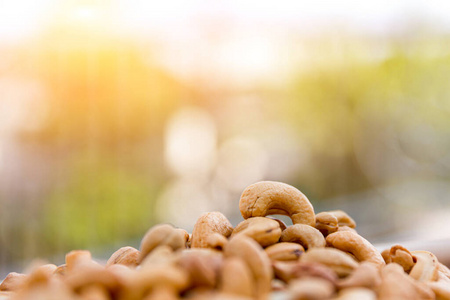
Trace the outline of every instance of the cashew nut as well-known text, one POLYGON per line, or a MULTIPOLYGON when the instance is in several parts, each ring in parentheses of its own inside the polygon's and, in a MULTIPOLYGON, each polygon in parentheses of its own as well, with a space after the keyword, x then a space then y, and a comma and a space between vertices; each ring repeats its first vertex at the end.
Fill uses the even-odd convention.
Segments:
POLYGON ((389 261, 401 265, 406 273, 409 273, 413 267, 415 263, 415 259, 411 253, 407 249, 400 245, 394 245, 396 246, 392 246, 389 252, 389 261))
POLYGON ((340 288, 359 287, 364 287, 374 289, 380 285, 381 281, 379 270, 376 266, 369 262, 362 262, 349 276, 341 280, 338 284, 340 288))
POLYGON ((191 287, 207 287, 211 288, 216 286, 221 268, 223 263, 223 258, 221 253, 213 250, 202 248, 195 248, 193 249, 186 249, 176 258, 176 263, 189 274, 191 287))
POLYGON ((336 300, 374 300, 378 299, 376 294, 373 290, 366 288, 357 287, 353 287, 351 288, 347 288, 340 291, 336 300))
POLYGON ((254 217, 245 220, 238 224, 232 233, 231 237, 232 237, 238 234, 243 234, 254 239, 256 241, 263 247, 266 247, 274 244, 278 242, 282 233, 279 223, 275 220, 263 217, 254 217))
POLYGON ((142 262, 147 255, 155 248, 162 245, 168 245, 174 250, 186 248, 186 244, 190 235, 185 230, 176 228, 171 225, 167 224, 160 224, 154 226, 147 231, 141 242, 140 249, 140 255, 139 262, 142 262))
POLYGON ((225 247, 224 252, 225 257, 239 257, 246 262, 251 271, 256 284, 256 288, 255 295, 262 298, 270 292, 270 283, 273 277, 273 271, 272 271, 270 259, 258 243, 252 239, 244 235, 237 235, 231 239, 225 247))
POLYGON ((276 261, 272 263, 274 272, 276 277, 282 280, 288 284, 292 279, 296 279, 306 277, 318 277, 327 280, 335 285, 336 285, 337 281, 337 276, 335 272, 326 266, 319 263, 298 261, 296 262, 288 262, 276 261))
POLYGON ((233 227, 229 221, 222 213, 218 212, 209 212, 202 215, 197 221, 194 227, 192 234, 191 247, 194 248, 208 248, 207 239, 211 234, 215 233, 219 233, 225 237, 229 237, 233 231, 233 227))
POLYGON ((344 277, 350 274, 352 271, 358 267, 358 263, 351 256, 344 252, 334 248, 327 247, 323 248, 314 248, 309 250, 301 256, 301 261, 308 262, 313 262, 320 263, 326 266, 335 271, 338 276, 344 277))
POLYGON ((14 272, 10 272, 5 278, 0 285, 0 291, 14 291, 20 289, 25 283, 28 276, 27 275, 14 272))
POLYGON ((288 261, 294 260, 294 261, 299 259, 301 255, 305 252, 304 247, 297 243, 281 242, 270 246, 265 249, 265 251, 271 260, 288 261))
POLYGON ((251 217, 262 217, 273 214, 286 215, 290 217, 294 224, 306 224, 311 226, 315 226, 315 216, 313 207, 307 197, 294 187, 280 182, 268 181, 263 181, 251 185, 245 189, 241 196, 239 204, 240 211, 244 219, 247 219, 251 217))
POLYGON ((224 293, 252 297, 255 290, 255 282, 252 274, 249 268, 245 262, 241 258, 237 257, 231 257, 224 261, 221 273, 221 286, 220 290, 224 293))
POLYGON ((338 231, 327 236, 326 239, 327 244, 342 251, 349 252, 356 257, 359 261, 368 261, 380 266, 385 265, 384 259, 374 246, 369 242, 361 236, 351 231, 338 231))
POLYGON ((335 210, 331 211, 328 211, 328 213, 332 214, 337 218, 339 227, 340 226, 347 226, 351 228, 356 228, 356 222, 345 212, 341 210, 335 210))
POLYGON ((433 299, 436 297, 430 287, 423 283, 415 280, 406 274, 401 266, 397 264, 388 264, 381 268, 381 278, 382 280, 378 290, 379 294, 379 299, 383 300, 400 299, 433 299))
POLYGON ((285 230, 283 232, 280 239, 281 242, 295 242, 301 244, 306 250, 317 247, 325 247, 325 239, 319 230, 311 226, 303 224, 295 224, 290 226, 285 230))
POLYGON ((128 246, 129 247, 123 247, 118 250, 111 255, 106 264, 107 267, 112 265, 115 264, 120 264, 125 265, 131 267, 135 267, 138 265, 139 261, 140 254, 139 250, 136 249, 132 247, 128 246))
POLYGON ((326 280, 321 278, 313 277, 305 277, 300 280, 292 280, 289 284, 288 290, 293 297, 293 299, 307 299, 311 300, 328 299, 334 294, 335 288, 333 284, 326 280))
POLYGON ((329 234, 337 231, 339 226, 338 224, 338 220, 335 215, 329 212, 323 212, 316 214, 316 221, 315 228, 319 230, 325 237, 329 234))
POLYGON ((415 279, 422 282, 432 281, 436 281, 438 278, 438 261, 434 254, 430 252, 426 251, 412 251, 411 253, 416 259, 416 263, 412 268, 410 272, 410 276, 415 279))

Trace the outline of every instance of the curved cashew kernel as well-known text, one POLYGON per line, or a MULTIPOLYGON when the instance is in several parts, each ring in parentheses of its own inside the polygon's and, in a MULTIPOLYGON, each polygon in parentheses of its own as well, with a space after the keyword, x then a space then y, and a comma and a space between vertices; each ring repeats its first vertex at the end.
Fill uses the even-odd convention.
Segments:
POLYGON ((176 263, 189 274, 192 287, 207 287, 211 288, 217 285, 219 275, 223 262, 223 258, 220 252, 215 251, 204 248, 194 248, 196 249, 185 250, 176 258, 176 263))
POLYGON ((336 300, 376 300, 377 296, 375 292, 371 289, 358 287, 353 287, 355 288, 347 288, 340 291, 336 300))
POLYGON ((378 289, 379 295, 379 299, 383 300, 400 299, 435 299, 434 292, 425 284, 414 279, 406 274, 400 265, 390 263, 381 268, 381 276, 382 280, 378 289))
POLYGON ((315 226, 315 216, 313 207, 307 197, 294 187, 290 185, 279 182, 269 181, 263 181, 251 185, 245 189, 241 196, 239 204, 240 211, 244 219, 252 217, 262 217, 273 214, 286 215, 290 217, 294 224, 306 224, 311 226, 315 226))
POLYGON ((360 287, 364 287, 374 289, 381 284, 381 279, 379 271, 376 266, 369 262, 362 262, 349 276, 339 282, 338 284, 340 288, 360 287))
POLYGON ((393 246, 392 246, 389 252, 390 260, 390 262, 395 263, 401 265, 406 273, 409 273, 413 267, 415 263, 415 259, 411 253, 407 249, 400 245, 395 245, 393 246))
POLYGON ((442 281, 439 281, 435 282, 428 282, 426 283, 432 290, 435 294, 437 299, 443 299, 447 300, 450 299, 450 284, 447 282, 442 281))
POLYGON ((258 243, 252 239, 244 235, 237 235, 229 241, 224 250, 225 257, 239 257, 246 262, 252 273, 256 287, 256 296, 264 297, 266 295, 270 292, 270 283, 273 277, 273 272, 271 266, 270 259, 258 243))
POLYGON ((335 271, 338 276, 343 277, 347 276, 355 269, 359 266, 358 262, 346 253, 340 250, 334 248, 326 247, 324 248, 315 248, 311 249, 302 255, 300 260, 306 262, 315 262, 320 263, 326 266, 335 271))
POLYGON ((151 267, 155 265, 165 265, 170 264, 175 261, 174 251, 171 246, 166 245, 162 245, 157 247, 150 253, 150 254, 146 256, 139 266, 141 268, 146 268, 151 267))
POLYGON ((182 248, 186 248, 186 243, 189 237, 188 233, 185 230, 176 228, 169 224, 160 224, 154 226, 150 228, 144 236, 141 242, 140 249, 140 255, 139 262, 142 262, 147 255, 155 248, 162 245, 168 245, 174 250, 182 248))
POLYGON ((69 272, 73 270, 76 267, 80 265, 92 262, 92 257, 90 252, 86 250, 74 250, 66 254, 65 258, 67 269, 69 272))
POLYGON ((311 226, 303 224, 296 224, 288 227, 282 234, 280 240, 282 242, 295 242, 301 244, 306 250, 317 247, 325 247, 326 244, 325 239, 319 230, 311 226))
POLYGON ((359 261, 368 261, 380 266, 385 265, 384 259, 374 246, 360 235, 355 233, 351 231, 338 231, 327 236, 326 240, 327 244, 342 251, 349 252, 356 257, 359 261))
POLYGON ((207 237, 206 241, 208 248, 215 249, 221 251, 222 251, 225 246, 228 242, 227 238, 224 236, 218 233, 213 233, 207 237))
POLYGON ((192 234, 191 247, 194 248, 207 248, 207 237, 214 233, 218 233, 226 237, 230 236, 233 230, 232 226, 228 219, 220 212, 209 212, 202 215, 197 221, 194 226, 192 234))
POLYGON ((270 246, 265 249, 265 251, 270 259, 273 260, 285 261, 298 260, 303 253, 305 252, 304 247, 297 243, 281 242, 270 246))
POLYGON ((176 291, 181 291, 185 289, 189 286, 190 279, 188 273, 183 269, 179 267, 172 265, 158 265, 151 268, 141 269, 134 273, 134 287, 139 290, 145 292, 157 288, 167 287, 172 289, 176 291))
POLYGON ((313 277, 305 277, 301 279, 292 280, 289 284, 288 291, 293 297, 293 299, 329 299, 335 293, 335 288, 333 284, 326 280, 321 278, 313 277))
POLYGON ((283 232, 287 227, 286 223, 281 220, 277 218, 275 218, 271 216, 267 216, 265 217, 273 220, 274 220, 278 222, 280 227, 283 232))
POLYGON ((411 254, 415 257, 417 261, 413 267, 410 272, 410 276, 415 279, 422 282, 431 281, 436 281, 438 278, 438 261, 434 254, 430 252, 426 251, 412 251, 411 254))
POLYGON ((0 291, 15 291, 19 289, 24 285, 26 281, 28 276, 26 274, 22 274, 14 272, 10 272, 5 278, 0 285, 0 291))
POLYGON ((263 217, 253 217, 245 220, 238 224, 232 233, 231 237, 232 237, 238 234, 243 234, 254 239, 256 241, 263 247, 266 247, 274 244, 278 242, 282 233, 279 223, 275 220, 263 217))
POLYGON ((300 261, 294 262, 288 262, 276 261, 272 263, 272 264, 276 277, 288 283, 293 279, 301 278, 305 277, 318 277, 327 280, 335 285, 336 285, 337 281, 337 276, 335 272, 329 268, 319 263, 311 262, 304 262, 300 261))
POLYGON ((140 251, 132 247, 128 246, 127 247, 123 247, 114 252, 108 260, 106 264, 106 267, 110 266, 114 264, 120 264, 125 265, 131 267, 136 267, 139 263, 140 251))
POLYGON ((240 295, 245 296, 252 297, 255 290, 255 284, 252 273, 247 265, 241 258, 237 257, 230 257, 224 261, 221 273, 221 285, 220 289, 223 293, 240 295))
POLYGON ((323 212, 316 214, 316 221, 315 228, 319 230, 325 237, 329 234, 337 231, 339 226, 338 225, 338 220, 334 214, 327 212, 323 212))

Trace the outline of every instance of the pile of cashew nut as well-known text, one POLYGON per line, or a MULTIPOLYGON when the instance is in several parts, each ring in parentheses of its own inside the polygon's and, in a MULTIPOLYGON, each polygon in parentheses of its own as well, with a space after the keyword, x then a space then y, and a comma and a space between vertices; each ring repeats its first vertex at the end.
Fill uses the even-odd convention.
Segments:
POLYGON ((59 266, 48 264, 36 267, 26 274, 10 273, 0 285, 0 299, 23 300, 86 300, 221 299, 225 300, 266 299, 353 299, 357 300, 380 299, 450 299, 450 270, 428 251, 411 251, 399 245, 395 245, 381 253, 368 241, 356 232, 354 219, 341 210, 315 213, 310 201, 295 187, 280 182, 262 181, 247 187, 241 195, 239 207, 244 220, 234 228, 227 218, 220 212, 208 212, 198 218, 191 235, 186 231, 167 224, 157 225, 149 229, 143 238, 139 250, 132 247, 124 247, 114 252, 105 265, 93 260, 89 251, 78 250, 67 253, 65 264, 59 266), (288 227, 283 222, 267 215, 288 215, 294 224, 288 227))

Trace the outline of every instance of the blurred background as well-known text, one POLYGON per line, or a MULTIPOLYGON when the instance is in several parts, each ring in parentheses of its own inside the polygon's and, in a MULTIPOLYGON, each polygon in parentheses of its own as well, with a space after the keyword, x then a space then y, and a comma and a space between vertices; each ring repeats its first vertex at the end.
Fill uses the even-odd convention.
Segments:
POLYGON ((22 269, 37 257, 62 264, 65 253, 73 249, 90 249, 96 257, 106 258, 118 248, 127 245, 138 247, 142 236, 154 223, 167 222, 191 231, 196 219, 206 211, 221 210, 236 226, 242 219, 237 206, 244 187, 261 180, 283 181, 299 188, 312 202, 317 212, 340 208, 354 216, 362 235, 378 245, 402 243, 424 248, 434 243, 441 245, 449 240, 450 200, 450 3, 442 1, 380 1, 364 3, 357 1, 277 1, 276 5, 258 1, 141 1, 94 1, 0 1, 0 274, 22 269))

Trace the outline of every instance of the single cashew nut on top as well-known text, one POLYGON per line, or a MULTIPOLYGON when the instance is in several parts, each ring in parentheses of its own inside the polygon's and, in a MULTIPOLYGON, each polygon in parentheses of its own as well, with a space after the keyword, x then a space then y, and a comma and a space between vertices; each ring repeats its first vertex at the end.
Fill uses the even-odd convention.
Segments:
POLYGON ((313 227, 308 225, 302 224, 297 224, 290 226, 285 230, 284 230, 280 238, 281 242, 295 242, 300 244, 307 250, 312 248, 319 247, 325 247, 326 243, 325 239, 320 231, 313 227))
POLYGON ((310 202, 304 194, 294 187, 285 183, 270 181, 262 181, 248 186, 244 191, 241 196, 239 204, 240 211, 244 219, 247 219, 253 217, 262 217, 273 214, 286 215, 290 217, 294 224, 306 224, 311 226, 315 226, 315 216, 313 207, 310 202))
POLYGON ((229 221, 222 213, 218 212, 209 212, 202 215, 197 221, 194 226, 192 234, 191 245, 192 248, 208 248, 208 237, 214 233, 219 233, 225 237, 229 237, 233 231, 233 227, 229 221))
POLYGON ((272 219, 267 218, 263 217, 253 217, 245 220, 238 224, 234 230, 231 236, 232 237, 238 234, 242 234, 248 236, 252 238, 259 243, 262 247, 266 247, 274 244, 278 242, 281 236, 282 231, 278 222, 272 219))
POLYGON ((338 231, 327 236, 326 239, 327 244, 342 251, 351 253, 357 260, 362 261, 368 261, 380 266, 385 265, 385 262, 383 258, 376 248, 368 241, 358 234, 351 231, 338 231))
POLYGON ((415 264, 416 259, 409 251, 409 250, 400 245, 393 245, 389 251, 389 258, 387 259, 383 257, 384 259, 390 261, 388 262, 396 263, 402 266, 405 272, 409 273, 415 264))

